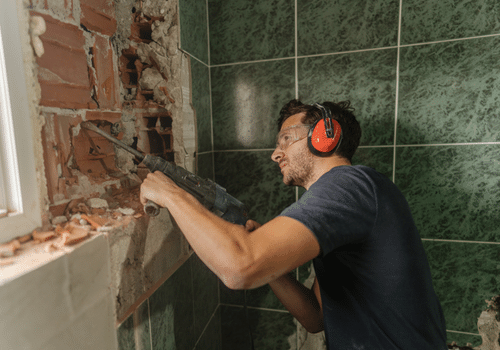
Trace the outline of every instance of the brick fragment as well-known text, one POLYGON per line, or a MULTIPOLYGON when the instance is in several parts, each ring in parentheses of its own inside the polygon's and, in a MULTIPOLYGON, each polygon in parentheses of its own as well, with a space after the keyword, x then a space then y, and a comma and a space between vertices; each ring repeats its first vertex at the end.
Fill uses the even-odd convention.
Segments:
POLYGON ((33 239, 37 242, 43 242, 47 241, 52 238, 56 236, 56 233, 53 231, 49 231, 43 232, 33 231, 33 239))
POLYGON ((88 29, 111 37, 116 31, 117 27, 114 10, 114 2, 112 1, 80 0, 81 14, 81 18, 80 23, 88 29))
POLYGON ((110 43, 108 39, 104 37, 96 35, 94 44, 92 61, 96 72, 96 88, 95 86, 96 99, 101 109, 118 109, 120 96, 119 91, 118 71, 114 63, 113 51, 110 43))

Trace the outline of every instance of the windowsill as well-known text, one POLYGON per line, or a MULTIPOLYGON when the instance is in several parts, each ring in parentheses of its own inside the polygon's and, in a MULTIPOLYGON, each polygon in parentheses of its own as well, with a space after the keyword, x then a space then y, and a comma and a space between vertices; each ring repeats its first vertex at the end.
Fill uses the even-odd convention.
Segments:
POLYGON ((78 244, 71 246, 65 246, 55 249, 53 247, 55 240, 39 243, 32 240, 22 244, 20 249, 17 250, 15 256, 4 258, 0 258, 0 286, 4 285, 13 280, 20 277, 49 263, 64 255, 72 252, 82 244, 96 236, 104 234, 96 231, 91 233, 86 240, 78 244))

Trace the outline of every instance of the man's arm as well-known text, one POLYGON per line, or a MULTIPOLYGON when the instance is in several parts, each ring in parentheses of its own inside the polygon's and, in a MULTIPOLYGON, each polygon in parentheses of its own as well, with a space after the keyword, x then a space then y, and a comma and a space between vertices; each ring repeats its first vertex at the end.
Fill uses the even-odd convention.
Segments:
POLYGON ((269 283, 270 287, 281 302, 289 311, 304 327, 309 333, 317 333, 324 329, 321 299, 317 277, 315 279, 311 290, 306 287, 290 274, 286 274, 275 280, 269 283))
POLYGON ((188 241, 200 258, 230 289, 249 289, 258 287, 268 283, 319 255, 320 247, 312 232, 299 222, 291 218, 281 217, 276 218, 249 234, 243 226, 232 224, 220 218, 203 207, 193 196, 181 189, 171 180, 161 172, 149 173, 141 187, 141 203, 144 204, 150 200, 168 209, 188 241))

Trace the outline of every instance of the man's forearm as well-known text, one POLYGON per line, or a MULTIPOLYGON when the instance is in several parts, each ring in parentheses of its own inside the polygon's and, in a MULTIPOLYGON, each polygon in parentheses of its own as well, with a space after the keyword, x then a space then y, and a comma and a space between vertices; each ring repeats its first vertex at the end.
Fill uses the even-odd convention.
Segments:
POLYGON ((313 290, 310 290, 298 281, 290 274, 286 274, 269 283, 272 290, 285 307, 306 329, 309 333, 316 333, 323 330, 323 318, 320 304, 313 290))

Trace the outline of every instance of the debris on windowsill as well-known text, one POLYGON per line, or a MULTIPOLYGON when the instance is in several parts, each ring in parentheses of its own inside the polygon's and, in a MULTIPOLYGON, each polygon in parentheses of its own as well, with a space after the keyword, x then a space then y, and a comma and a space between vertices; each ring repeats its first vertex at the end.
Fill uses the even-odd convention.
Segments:
POLYGON ((124 218, 137 219, 141 218, 145 214, 130 208, 124 208, 118 207, 114 209, 106 209, 98 214, 93 214, 91 210, 84 210, 83 213, 72 213, 69 219, 65 216, 59 217, 55 217, 51 222, 52 226, 36 229, 30 234, 16 238, 6 243, 0 244, 0 267, 12 265, 16 262, 16 258, 29 251, 35 247, 40 248, 46 253, 52 253, 58 251, 63 252, 79 243, 84 241, 93 236, 111 231, 115 228, 129 221, 124 218))

